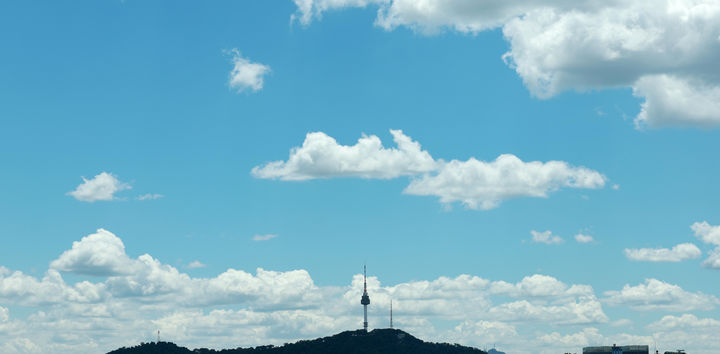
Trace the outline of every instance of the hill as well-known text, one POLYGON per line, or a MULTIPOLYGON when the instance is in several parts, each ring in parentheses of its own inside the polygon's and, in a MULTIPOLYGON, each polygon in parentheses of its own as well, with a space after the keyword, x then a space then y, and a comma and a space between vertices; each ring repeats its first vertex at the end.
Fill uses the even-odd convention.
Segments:
POLYGON ((107 354, 211 354, 215 353, 226 354, 332 354, 340 353, 347 354, 476 354, 488 354, 483 351, 475 348, 462 346, 455 344, 424 342, 403 331, 395 329, 376 329, 370 332, 366 332, 362 330, 342 332, 332 336, 310 340, 303 340, 293 343, 288 343, 281 346, 262 346, 251 348, 244 348, 217 350, 203 348, 191 350, 168 342, 150 343, 145 343, 129 348, 124 347, 110 352, 107 354))

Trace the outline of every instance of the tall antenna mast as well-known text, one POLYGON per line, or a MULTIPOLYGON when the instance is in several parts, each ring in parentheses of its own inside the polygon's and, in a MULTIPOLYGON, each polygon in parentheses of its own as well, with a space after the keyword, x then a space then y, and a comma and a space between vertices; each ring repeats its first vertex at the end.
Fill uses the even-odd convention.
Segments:
POLYGON ((392 298, 390 301, 390 326, 391 330, 393 328, 393 324, 392 319, 393 319, 392 306, 392 298))
POLYGON ((363 294, 361 298, 361 304, 363 305, 364 311, 364 318, 363 327, 365 332, 367 332, 368 325, 367 318, 367 307, 370 303, 369 294, 368 296, 367 290, 366 271, 366 267, 364 264, 364 289, 363 294))
POLYGON ((157 333, 157 343, 161 342, 160 341, 160 330, 158 330, 157 333))

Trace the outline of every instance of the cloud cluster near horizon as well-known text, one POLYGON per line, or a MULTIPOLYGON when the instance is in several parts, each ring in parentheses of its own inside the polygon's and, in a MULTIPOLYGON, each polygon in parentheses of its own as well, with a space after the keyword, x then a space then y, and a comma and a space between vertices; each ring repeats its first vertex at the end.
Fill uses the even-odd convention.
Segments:
MULTIPOLYGON (((327 335, 359 326, 358 299, 364 281, 361 274, 355 274, 347 286, 317 286, 306 270, 279 272, 258 268, 254 274, 231 268, 211 278, 195 278, 147 254, 134 258, 126 254, 122 240, 108 230, 98 229, 96 233, 84 237, 53 261, 43 277, 39 278, 0 266, 0 343, 0 352, 21 353, 31 349, 42 352, 99 352, 150 338, 155 328, 160 329, 166 339, 185 345, 206 345, 209 341, 218 346, 276 344, 298 339, 327 335), (26 318, 16 317, 11 306, 21 306, 35 311, 26 318), (74 273, 75 284, 66 282, 61 272, 74 273), (45 329, 38 336, 36 328, 45 329), (137 333, 146 333, 145 337, 137 337, 137 333)), ((648 279, 640 285, 626 285, 619 291, 607 291, 599 299, 591 286, 580 284, 567 284, 552 276, 540 274, 529 275, 516 282, 486 279, 472 275, 464 275, 383 285, 377 277, 368 277, 368 289, 376 309, 387 308, 392 298, 397 324, 421 338, 478 345, 489 340, 527 350, 538 348, 557 350, 559 344, 543 341, 543 336, 564 336, 556 332, 543 334, 538 341, 521 333, 526 324, 574 325, 588 328, 611 321, 603 310, 603 303, 612 306, 625 306, 637 311, 664 311, 679 312, 716 309, 720 302, 715 296, 687 290, 656 279, 648 279), (459 325, 448 330, 436 329, 432 320, 455 321, 459 325)), ((679 330, 710 331, 718 327, 715 322, 683 313, 680 317, 668 316, 650 326, 676 335, 679 330)), ((595 329, 571 335, 584 341, 611 338, 602 336, 595 329)), ((385 315, 385 310, 372 310, 371 324, 378 327, 385 315)), ((188 268, 205 266, 196 260, 188 268)), ((716 342, 706 338, 707 346, 716 342)), ((573 347, 576 343, 570 343, 561 347, 573 347)))
POLYGON ((583 167, 574 167, 563 161, 537 161, 525 162, 511 154, 504 154, 489 162, 482 161, 472 158, 465 161, 454 160, 448 161, 435 159, 416 142, 399 130, 390 130, 397 147, 385 149, 377 135, 362 136, 355 145, 341 145, 333 138, 322 132, 307 133, 302 146, 292 148, 287 161, 274 161, 253 168, 250 173, 257 178, 287 180, 302 180, 345 177, 388 179, 411 175, 411 182, 402 193, 413 195, 436 196, 446 205, 459 202, 471 209, 489 210, 498 207, 503 200, 520 197, 547 197, 549 193, 565 187, 595 189, 604 187, 607 178, 599 172, 583 167))
POLYGON ((612 88, 631 88, 634 95, 644 100, 634 121, 637 127, 690 126, 711 127, 720 125, 720 78, 715 63, 720 62, 720 2, 709 0, 576 1, 552 0, 530 1, 520 0, 471 2, 460 0, 294 0, 298 10, 291 18, 307 26, 328 11, 373 6, 379 8, 374 24, 388 31, 402 26, 427 35, 449 30, 464 34, 476 34, 483 31, 501 28, 510 48, 502 57, 509 67, 516 71, 532 95, 541 98, 549 98, 568 90, 581 91, 612 88))

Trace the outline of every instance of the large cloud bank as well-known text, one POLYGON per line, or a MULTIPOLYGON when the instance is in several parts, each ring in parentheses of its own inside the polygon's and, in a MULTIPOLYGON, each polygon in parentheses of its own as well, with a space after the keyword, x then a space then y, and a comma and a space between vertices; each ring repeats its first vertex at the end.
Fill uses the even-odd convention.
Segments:
MULTIPOLYGON (((258 269, 253 273, 231 268, 211 278, 193 277, 147 254, 131 257, 125 253, 122 239, 107 230, 100 229, 78 241, 51 263, 51 268, 40 278, 0 266, 0 353, 94 353, 153 339, 159 329, 164 339, 190 346, 236 347, 284 342, 327 335, 361 327, 359 300, 363 284, 362 276, 356 273, 345 286, 317 286, 306 270, 280 272, 258 269), (74 283, 66 281, 63 274, 73 274, 74 283)), ((626 306, 632 309, 675 312, 714 309, 719 301, 713 296, 684 290, 678 286, 653 279, 637 286, 626 285, 621 291, 609 291, 599 299, 591 286, 580 284, 567 284, 549 275, 533 274, 516 281, 491 280, 466 274, 385 285, 375 276, 368 277, 368 289, 373 300, 370 310, 370 327, 386 327, 387 311, 392 298, 396 325, 427 340, 450 341, 479 346, 490 341, 515 353, 548 353, 578 350, 581 343, 596 344, 631 337, 627 335, 602 335, 596 327, 611 321, 603 309, 603 302, 613 306, 626 306), (456 323, 449 327, 438 323, 456 323)), ((718 341, 711 334, 717 327, 717 321, 682 314, 663 318, 651 329, 677 335, 691 330, 707 333, 704 340, 687 348, 708 348, 718 341)))

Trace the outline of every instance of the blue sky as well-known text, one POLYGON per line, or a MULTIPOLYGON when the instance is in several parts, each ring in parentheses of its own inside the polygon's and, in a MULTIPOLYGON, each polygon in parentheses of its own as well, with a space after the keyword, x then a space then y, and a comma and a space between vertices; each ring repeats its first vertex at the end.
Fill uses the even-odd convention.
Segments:
POLYGON ((359 275, 366 262, 371 280, 370 328, 386 327, 386 302, 393 298, 397 324, 422 338, 484 347, 493 343, 511 353, 579 351, 582 346, 631 342, 710 353, 719 348, 720 311, 718 207, 720 76, 712 60, 720 59, 720 4, 714 1, 608 3, 547 1, 537 3, 430 1, 426 8, 408 0, 153 2, 7 2, 0 5, 0 37, 5 48, 0 63, 0 237, 0 352, 97 352, 152 339, 158 328, 165 338, 187 346, 234 347, 318 337, 361 326, 359 275), (414 145, 406 149, 393 140, 399 137, 414 145), (577 234, 593 237, 589 243, 576 242, 577 234))

